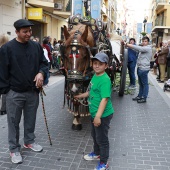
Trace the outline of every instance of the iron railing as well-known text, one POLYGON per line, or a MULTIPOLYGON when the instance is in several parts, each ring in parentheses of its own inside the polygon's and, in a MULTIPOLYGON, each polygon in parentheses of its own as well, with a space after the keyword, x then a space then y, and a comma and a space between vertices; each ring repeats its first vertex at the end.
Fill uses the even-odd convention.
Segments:
POLYGON ((164 17, 160 16, 156 18, 155 22, 155 26, 166 26, 166 17, 164 17))
POLYGON ((156 0, 156 4, 158 5, 160 3, 166 3, 164 4, 168 3, 168 0, 156 0))

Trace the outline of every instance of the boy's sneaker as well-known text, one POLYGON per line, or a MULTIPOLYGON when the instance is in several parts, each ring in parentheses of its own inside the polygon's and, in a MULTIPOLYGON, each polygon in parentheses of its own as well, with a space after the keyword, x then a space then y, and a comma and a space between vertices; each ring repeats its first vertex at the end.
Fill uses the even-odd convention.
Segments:
POLYGON ((12 163, 18 164, 22 163, 22 158, 20 152, 16 152, 14 153, 10 153, 12 163))
POLYGON ((87 160, 100 160, 100 155, 93 154, 95 153, 93 151, 92 153, 85 155, 84 154, 84 159, 87 160))
POLYGON ((35 143, 31 143, 33 144, 27 144, 29 145, 24 144, 24 146, 23 144, 24 148, 29 148, 34 151, 37 152, 41 152, 43 150, 42 146, 39 145, 35 143))
POLYGON ((106 164, 99 162, 99 164, 97 166, 94 170, 108 170, 109 166, 108 167, 108 163, 106 164))

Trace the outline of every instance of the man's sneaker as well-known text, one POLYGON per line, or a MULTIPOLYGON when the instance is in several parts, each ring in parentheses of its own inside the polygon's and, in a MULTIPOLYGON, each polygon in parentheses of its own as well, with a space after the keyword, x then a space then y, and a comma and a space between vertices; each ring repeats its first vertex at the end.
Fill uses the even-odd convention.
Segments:
POLYGON ((87 160, 100 160, 100 156, 95 154, 94 153, 93 151, 92 153, 85 155, 84 154, 84 159, 87 160))
POLYGON ((136 85, 131 85, 127 88, 131 90, 132 90, 136 89, 136 85))
POLYGON ((22 163, 22 158, 20 152, 16 152, 14 153, 10 153, 12 163, 18 164, 22 163))
POLYGON ((137 100, 137 103, 146 103, 146 99, 144 98, 140 98, 142 99, 137 100))
POLYGON ((34 151, 37 152, 41 152, 43 150, 42 146, 39 145, 35 143, 31 144, 27 144, 29 145, 24 144, 24 146, 23 144, 24 148, 29 148, 34 151))
POLYGON ((134 98, 131 99, 134 101, 136 101, 142 98, 138 96, 134 98))
POLYGON ((108 170, 109 166, 108 167, 108 163, 106 164, 99 162, 99 164, 97 166, 94 170, 108 170))

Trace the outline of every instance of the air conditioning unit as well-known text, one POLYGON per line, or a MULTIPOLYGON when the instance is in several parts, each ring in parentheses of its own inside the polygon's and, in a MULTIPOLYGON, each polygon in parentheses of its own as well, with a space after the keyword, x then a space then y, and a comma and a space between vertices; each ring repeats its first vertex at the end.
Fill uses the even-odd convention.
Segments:
POLYGON ((62 5, 63 7, 62 3, 54 3, 54 9, 59 9, 57 10, 62 9, 62 5))
POLYGON ((164 29, 164 33, 168 33, 168 29, 164 29))

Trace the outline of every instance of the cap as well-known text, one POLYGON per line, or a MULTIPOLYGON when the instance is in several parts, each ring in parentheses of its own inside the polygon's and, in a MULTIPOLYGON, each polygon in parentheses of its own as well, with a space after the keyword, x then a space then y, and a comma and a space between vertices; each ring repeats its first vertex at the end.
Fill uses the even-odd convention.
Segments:
POLYGON ((109 59, 108 55, 103 52, 101 52, 97 53, 93 58, 92 56, 92 60, 95 59, 99 60, 100 62, 104 62, 108 64, 109 60, 109 59))
POLYGON ((17 30, 17 28, 29 27, 35 25, 33 23, 27 20, 24 19, 20 19, 14 22, 14 26, 17 30))

